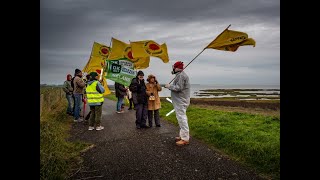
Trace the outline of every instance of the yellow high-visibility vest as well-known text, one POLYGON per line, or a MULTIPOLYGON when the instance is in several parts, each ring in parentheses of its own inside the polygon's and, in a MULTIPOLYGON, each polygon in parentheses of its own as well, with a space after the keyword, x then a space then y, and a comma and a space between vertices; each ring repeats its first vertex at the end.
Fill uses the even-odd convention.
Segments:
POLYGON ((94 82, 86 87, 86 91, 87 101, 89 105, 91 104, 100 103, 104 102, 103 94, 98 92, 96 89, 96 88, 98 81, 94 81, 94 82))

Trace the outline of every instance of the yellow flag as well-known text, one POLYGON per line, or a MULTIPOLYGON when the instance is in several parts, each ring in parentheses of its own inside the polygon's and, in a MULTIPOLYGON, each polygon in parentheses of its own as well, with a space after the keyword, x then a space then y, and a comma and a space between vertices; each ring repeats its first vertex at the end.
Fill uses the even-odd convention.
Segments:
POLYGON ((134 63, 134 69, 145 69, 149 67, 150 59, 150 57, 147 57, 143 58, 138 58, 139 60, 135 62, 134 63))
MULTIPOLYGON (((132 54, 132 50, 131 45, 117 39, 113 38, 112 39, 112 49, 108 58, 108 60, 114 60, 122 58, 126 58, 130 60, 130 61, 134 63, 134 68, 137 69, 144 69, 149 67, 150 59, 150 57, 142 57, 134 58, 132 54)), ((166 51, 166 46, 165 49, 166 51)))
POLYGON ((107 59, 109 55, 110 51, 110 47, 107 46, 96 42, 93 43, 93 44, 91 56, 101 57, 105 59, 107 59))
MULTIPOLYGON (((102 71, 100 70, 104 69, 105 65, 105 59, 102 57, 95 56, 91 56, 85 67, 83 68, 82 72, 84 72, 88 74, 91 72, 96 72, 101 76, 102 71)), ((105 91, 103 95, 107 95, 111 93, 107 85, 107 82, 105 78, 105 72, 103 72, 103 79, 102 83, 104 87, 105 91)))
POLYGON ((231 51, 233 52, 237 50, 239 46, 249 45, 253 45, 253 47, 255 47, 255 43, 254 39, 250 38, 248 38, 248 36, 246 33, 237 31, 230 30, 226 29, 226 30, 222 32, 219 36, 208 45, 205 49, 210 48, 220 50, 231 51))
POLYGON ((160 46, 159 44, 151 40, 147 40, 143 41, 130 42, 132 49, 132 53, 134 58, 141 57, 145 57, 152 56, 160 58, 165 63, 167 63, 169 60, 167 49, 167 47, 165 43, 160 46))
POLYGON ((168 52, 167 51, 167 47, 165 43, 161 45, 161 49, 163 50, 163 53, 159 55, 159 58, 165 63, 169 62, 168 52))
POLYGON ((103 78, 102 84, 105 90, 106 91, 102 94, 105 96, 109 94, 111 94, 111 92, 109 88, 108 87, 106 77, 105 79, 106 73, 102 73, 104 74, 102 80, 103 78))
POLYGON ((124 57, 124 55, 126 48, 130 45, 114 38, 112 38, 112 50, 109 55, 108 60, 114 60, 119 59, 124 57))

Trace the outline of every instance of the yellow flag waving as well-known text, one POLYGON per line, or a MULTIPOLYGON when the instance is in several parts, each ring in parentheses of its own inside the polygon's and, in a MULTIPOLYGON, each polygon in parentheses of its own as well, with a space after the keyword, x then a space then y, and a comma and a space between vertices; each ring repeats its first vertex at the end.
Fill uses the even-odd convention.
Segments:
POLYGON ((150 59, 150 57, 146 57, 144 58, 139 58, 139 60, 135 62, 134 63, 134 68, 137 69, 145 69, 149 67, 150 59))
MULTIPOLYGON (((84 67, 82 71, 88 74, 91 72, 97 72, 101 77, 102 73, 101 71, 105 66, 105 59, 102 57, 95 56, 91 56, 88 62, 85 67, 84 67)), ((103 80, 102 84, 104 87, 105 91, 103 95, 107 95, 111 93, 107 85, 107 82, 105 78, 105 72, 103 72, 103 80)))
POLYGON ((135 69, 144 69, 148 67, 149 67, 150 59, 150 57, 142 57, 134 58, 132 55, 132 50, 131 45, 123 42, 117 39, 113 38, 112 39, 112 49, 108 58, 108 60, 114 60, 122 58, 126 58, 130 60, 130 61, 134 63, 135 69))
POLYGON ((102 58, 107 59, 109 55, 110 51, 110 47, 107 46, 96 42, 93 43, 93 44, 91 56, 101 57, 102 58))
POLYGON ((143 41, 130 42, 132 49, 132 53, 134 58, 139 57, 145 57, 152 56, 160 58, 165 63, 169 62, 168 52, 167 51, 167 47, 165 43, 160 46, 159 44, 151 40, 147 40, 143 41))
POLYGON ((255 40, 251 38, 248 38, 248 36, 246 33, 237 31, 230 30, 226 29, 214 40, 204 49, 210 48, 220 50, 230 51, 235 52, 240 46, 249 45, 253 45, 254 48, 255 46, 255 40))
POLYGON ((108 60, 114 60, 119 59, 124 57, 125 51, 126 50, 129 45, 130 47, 130 45, 119 40, 114 38, 112 38, 112 50, 109 55, 108 60))

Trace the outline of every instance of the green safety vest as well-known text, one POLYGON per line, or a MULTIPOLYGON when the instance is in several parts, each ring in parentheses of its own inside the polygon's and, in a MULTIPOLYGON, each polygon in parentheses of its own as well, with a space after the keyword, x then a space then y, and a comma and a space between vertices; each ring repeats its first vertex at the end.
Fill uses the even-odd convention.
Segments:
POLYGON ((100 103, 104 102, 103 94, 99 93, 96 89, 96 88, 98 81, 94 81, 91 85, 89 85, 86 87, 86 91, 87 101, 89 105, 91 104, 100 103))

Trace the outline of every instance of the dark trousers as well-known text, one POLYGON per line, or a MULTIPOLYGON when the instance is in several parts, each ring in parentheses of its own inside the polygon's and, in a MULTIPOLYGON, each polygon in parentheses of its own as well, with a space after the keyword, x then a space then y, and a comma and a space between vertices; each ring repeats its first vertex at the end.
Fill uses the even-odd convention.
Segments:
POLYGON ((135 104, 135 106, 134 106, 136 109, 136 125, 139 126, 146 126, 147 114, 147 103, 143 104, 135 104))
POLYGON ((96 124, 96 127, 100 126, 102 111, 102 105, 98 105, 100 106, 90 106, 90 111, 91 109, 90 113, 91 111, 89 122, 89 126, 95 126, 96 124))
POLYGON ((155 124, 158 125, 160 125, 159 110, 159 109, 155 110, 148 110, 148 118, 149 126, 152 127, 153 118, 155 120, 155 124))
POLYGON ((91 113, 91 109, 87 115, 86 114, 85 120, 89 120, 91 113))

